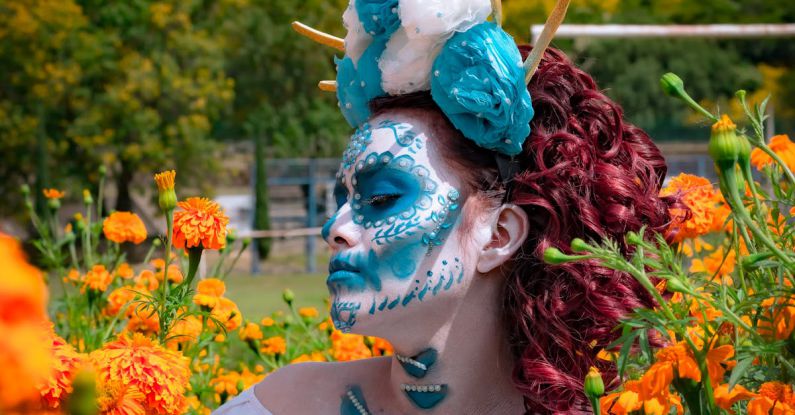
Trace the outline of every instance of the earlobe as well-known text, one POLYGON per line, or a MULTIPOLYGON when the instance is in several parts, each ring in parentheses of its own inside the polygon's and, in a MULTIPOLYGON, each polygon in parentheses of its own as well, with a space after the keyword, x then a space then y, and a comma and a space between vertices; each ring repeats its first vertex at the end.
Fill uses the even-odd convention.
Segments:
POLYGON ((506 204, 501 207, 497 213, 494 224, 490 240, 483 248, 478 259, 477 268, 478 272, 484 274, 488 273, 498 268, 511 259, 523 245, 529 233, 529 220, 525 211, 521 208, 512 204, 506 204))

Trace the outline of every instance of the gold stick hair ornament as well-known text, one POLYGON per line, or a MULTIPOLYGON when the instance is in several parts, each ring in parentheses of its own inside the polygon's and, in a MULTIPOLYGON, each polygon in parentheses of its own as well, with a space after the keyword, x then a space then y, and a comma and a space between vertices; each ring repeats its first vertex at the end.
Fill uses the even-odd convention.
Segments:
POLYGON ((352 0, 342 17, 347 33, 344 40, 296 22, 292 24, 296 31, 318 43, 345 51, 345 56, 336 59, 337 81, 320 81, 319 86, 322 91, 336 92, 340 108, 347 121, 356 128, 364 125, 370 117, 369 102, 377 97, 394 96, 429 90, 435 102, 457 129, 466 137, 482 147, 511 158, 519 153, 530 132, 529 124, 534 115, 531 99, 527 87, 555 33, 564 19, 570 0, 559 0, 547 21, 542 35, 527 59, 523 60, 514 39, 501 28, 503 15, 501 0, 352 0))

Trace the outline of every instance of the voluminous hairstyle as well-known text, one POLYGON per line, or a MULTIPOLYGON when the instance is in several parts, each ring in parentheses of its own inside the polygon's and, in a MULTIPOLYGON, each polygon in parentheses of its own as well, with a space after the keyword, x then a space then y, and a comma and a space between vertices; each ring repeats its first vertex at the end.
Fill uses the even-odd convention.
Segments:
MULTIPOLYGON (((628 255, 623 236, 630 231, 664 232, 670 221, 669 208, 679 204, 675 199, 658 197, 667 172, 666 163, 660 151, 645 132, 624 120, 622 109, 600 91, 592 78, 574 65, 560 50, 548 49, 529 87, 536 116, 531 123, 532 132, 517 159, 522 168, 510 184, 510 202, 523 208, 531 221, 530 234, 522 249, 505 269, 506 281, 502 303, 506 333, 514 358, 513 383, 524 396, 526 413, 590 413, 590 407, 583 391, 583 381, 591 365, 599 368, 610 387, 617 386, 615 363, 597 358, 597 354, 620 335, 615 329, 621 318, 639 307, 654 307, 654 299, 631 276, 588 262, 551 266, 543 262, 543 252, 551 246, 570 253, 570 242, 575 238, 599 242, 608 239, 618 242, 628 255)), ((452 131, 435 135, 448 163, 457 167, 470 191, 495 208, 503 203, 506 189, 500 177, 495 156, 466 139, 448 122, 444 128, 452 131)), ((401 108, 441 112, 426 92, 378 99, 370 103, 374 114, 401 108)), ((519 46, 524 57, 532 49, 528 46, 519 46)))

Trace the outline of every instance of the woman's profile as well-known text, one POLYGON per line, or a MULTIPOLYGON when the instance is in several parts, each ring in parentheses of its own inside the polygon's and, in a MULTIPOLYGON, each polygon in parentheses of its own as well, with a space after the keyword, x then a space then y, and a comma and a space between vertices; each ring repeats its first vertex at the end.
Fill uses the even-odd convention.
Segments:
POLYGON ((668 210, 675 201, 657 196, 667 171, 665 161, 647 134, 624 120, 621 108, 602 93, 590 76, 574 66, 562 52, 519 46, 499 27, 499 3, 486 0, 352 0, 344 18, 348 30, 344 58, 337 61, 336 90, 342 112, 356 130, 342 158, 334 192, 338 208, 321 232, 331 251, 328 280, 332 320, 338 330, 383 338, 393 344, 395 355, 345 363, 303 363, 282 368, 219 409, 216 414, 488 414, 589 413, 582 382, 592 365, 600 369, 608 386, 616 374, 615 364, 596 356, 620 334, 613 331, 622 316, 639 307, 653 306, 654 301, 632 277, 588 262, 553 266, 543 262, 543 251, 552 246, 568 252, 571 239, 622 241, 628 231, 663 231, 670 220, 668 210))

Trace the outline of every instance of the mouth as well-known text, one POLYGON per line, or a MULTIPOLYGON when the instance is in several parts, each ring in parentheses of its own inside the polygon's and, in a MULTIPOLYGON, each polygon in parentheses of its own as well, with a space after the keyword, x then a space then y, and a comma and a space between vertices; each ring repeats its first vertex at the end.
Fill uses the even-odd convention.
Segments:
POLYGON ((350 289, 360 288, 364 284, 364 279, 359 268, 347 261, 340 259, 333 259, 329 265, 329 275, 326 282, 329 287, 333 289, 343 287, 350 289))

